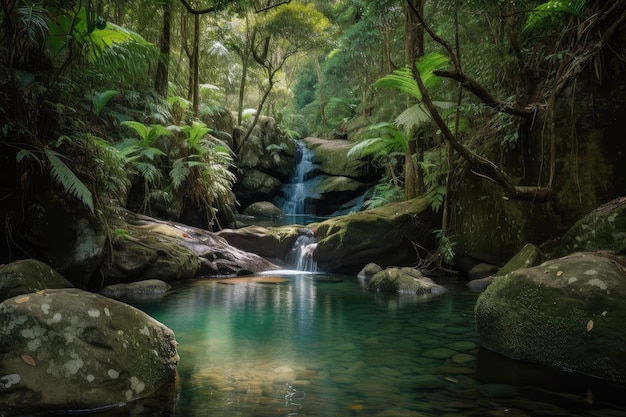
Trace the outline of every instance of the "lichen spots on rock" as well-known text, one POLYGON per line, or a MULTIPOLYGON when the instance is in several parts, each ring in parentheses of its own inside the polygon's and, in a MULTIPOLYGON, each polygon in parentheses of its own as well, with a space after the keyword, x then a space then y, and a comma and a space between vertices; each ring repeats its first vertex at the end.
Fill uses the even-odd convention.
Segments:
POLYGON ((0 378, 0 388, 5 389, 7 389, 14 385, 18 384, 21 380, 21 378, 19 374, 8 374, 10 375, 5 375, 1 377, 0 378))
POLYGON ((588 283, 589 285, 597 287, 602 290, 607 290, 607 285, 605 282, 598 278, 594 278, 588 281, 588 283))
POLYGON ((113 369, 109 369, 107 372, 107 375, 112 379, 117 379, 119 376, 119 372, 113 369))
POLYGON ((93 318, 98 318, 100 315, 101 314, 99 310, 97 309, 89 309, 88 311, 88 315, 93 318))

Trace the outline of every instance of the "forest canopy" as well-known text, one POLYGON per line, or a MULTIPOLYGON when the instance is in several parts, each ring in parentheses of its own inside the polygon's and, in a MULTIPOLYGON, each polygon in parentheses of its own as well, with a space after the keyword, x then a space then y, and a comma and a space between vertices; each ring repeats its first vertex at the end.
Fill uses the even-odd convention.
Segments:
POLYGON ((504 197, 541 203, 558 199, 555 120, 557 101, 583 72, 601 84, 612 70, 607 64, 624 58, 620 38, 626 11, 625 1, 571 0, 472 1, 386 0, 281 1, 275 0, 165 0, 57 1, 3 0, 0 10, 0 61, 1 177, 0 190, 5 258, 29 249, 28 220, 44 214, 46 195, 64 195, 104 225, 111 223, 123 207, 149 214, 190 207, 201 211, 207 228, 219 228, 233 220, 237 207, 232 190, 245 163, 239 151, 257 136, 259 120, 271 117, 287 138, 299 138, 310 135, 354 141, 353 155, 370 158, 383 175, 369 207, 429 192, 434 210, 443 210, 445 233, 452 185, 461 171, 468 170, 499 185, 504 197), (539 172, 523 173, 506 161, 519 157, 536 122, 544 123, 539 172))

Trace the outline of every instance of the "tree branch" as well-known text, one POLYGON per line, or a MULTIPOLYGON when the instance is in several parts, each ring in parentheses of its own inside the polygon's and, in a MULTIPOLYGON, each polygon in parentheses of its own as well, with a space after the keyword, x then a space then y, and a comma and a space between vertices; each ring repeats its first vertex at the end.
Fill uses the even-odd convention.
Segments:
POLYGON ((180 0, 184 7, 186 8, 188 12, 192 14, 197 15, 205 14, 218 11, 222 8, 221 7, 215 6, 216 5, 202 9, 197 9, 193 8, 187 0, 180 0))

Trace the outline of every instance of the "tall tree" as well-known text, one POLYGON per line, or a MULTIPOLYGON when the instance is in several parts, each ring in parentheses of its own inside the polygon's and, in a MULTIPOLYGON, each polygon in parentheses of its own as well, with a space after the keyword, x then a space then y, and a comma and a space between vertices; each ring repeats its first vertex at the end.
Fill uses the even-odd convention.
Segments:
POLYGON ((251 46, 253 59, 265 70, 267 82, 265 86, 253 120, 241 141, 242 144, 249 138, 259 118, 265 103, 277 80, 277 76, 285 64, 286 60, 298 53, 312 50, 324 46, 327 41, 326 31, 330 25, 328 19, 315 9, 313 5, 302 5, 291 3, 275 9, 258 19, 252 32, 251 46))

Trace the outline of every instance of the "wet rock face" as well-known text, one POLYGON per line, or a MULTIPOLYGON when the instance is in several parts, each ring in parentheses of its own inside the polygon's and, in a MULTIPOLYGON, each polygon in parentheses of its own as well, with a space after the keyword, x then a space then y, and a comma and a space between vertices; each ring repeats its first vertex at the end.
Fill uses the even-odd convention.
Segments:
POLYGON ((44 290, 11 298, 0 304, 0 403, 9 415, 42 411, 91 409, 112 406, 150 395, 165 385, 175 380, 178 357, 175 338, 172 331, 144 313, 128 305, 77 289, 44 290))
POLYGON ((510 357, 583 373, 619 382, 626 382, 626 335, 623 331, 623 325, 626 320, 626 280, 624 265, 612 258, 593 253, 577 253, 566 257, 546 262, 536 267, 517 270, 494 281, 478 299, 475 310, 477 326, 482 343, 487 348, 510 357))

